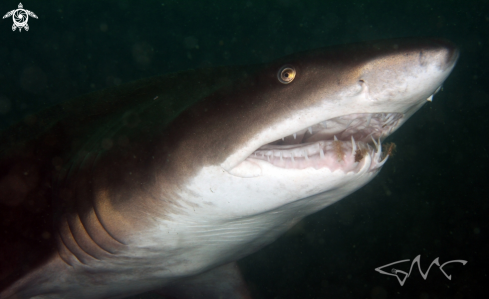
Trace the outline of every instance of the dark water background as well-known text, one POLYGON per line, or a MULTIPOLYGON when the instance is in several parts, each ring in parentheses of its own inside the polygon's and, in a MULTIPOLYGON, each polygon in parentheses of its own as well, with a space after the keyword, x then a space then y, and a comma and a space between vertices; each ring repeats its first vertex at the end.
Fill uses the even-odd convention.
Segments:
MULTIPOLYGON (((0 20, 0 127, 4 127, 33 111, 82 94, 142 78, 174 71, 205 66, 264 62, 297 51, 337 44, 384 38, 434 36, 446 37, 460 46, 461 54, 458 64, 433 103, 428 103, 389 139, 397 144, 397 153, 370 184, 334 205, 307 218, 273 244, 239 262, 254 298, 488 298, 489 237, 489 179, 489 133, 489 1, 324 1, 266 0, 242 1, 23 1, 24 8, 35 12, 40 19, 29 18, 30 31, 11 32, 12 18, 0 20), (413 259, 420 254, 423 272, 437 256, 441 263, 456 259, 468 260, 467 265, 453 264, 444 268, 453 280, 449 280, 434 266, 425 281, 415 268, 403 287, 394 278, 376 273, 374 268, 403 259, 413 259)), ((3 0, 0 4, 0 15, 17 8, 18 1, 3 0)), ((142 295, 134 298, 158 298, 153 295, 142 295)), ((408 264, 403 264, 399 269, 408 270, 408 264)))

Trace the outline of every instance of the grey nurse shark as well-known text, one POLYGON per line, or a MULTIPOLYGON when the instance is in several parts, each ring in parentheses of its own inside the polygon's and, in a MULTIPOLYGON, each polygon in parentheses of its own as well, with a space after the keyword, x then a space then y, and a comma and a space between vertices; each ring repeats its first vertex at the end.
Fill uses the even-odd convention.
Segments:
POLYGON ((459 52, 453 44, 441 39, 395 39, 319 49, 287 56, 267 64, 194 70, 147 79, 75 99, 40 112, 5 131, 0 138, 0 212, 1 220, 0 259, 1 299, 28 298, 122 298, 154 290, 173 298, 251 298, 234 262, 268 245, 304 217, 328 206, 363 186, 377 174, 389 156, 382 149, 382 140, 395 131, 438 90, 455 65, 459 52))

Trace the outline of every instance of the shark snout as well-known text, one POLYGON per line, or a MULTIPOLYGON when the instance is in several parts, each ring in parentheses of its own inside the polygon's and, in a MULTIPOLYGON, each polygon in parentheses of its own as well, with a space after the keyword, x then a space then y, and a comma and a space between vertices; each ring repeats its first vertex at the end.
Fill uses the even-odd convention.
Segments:
POLYGON ((460 54, 458 47, 450 41, 441 38, 433 40, 439 49, 437 54, 440 66, 441 69, 451 71, 458 59, 460 54))

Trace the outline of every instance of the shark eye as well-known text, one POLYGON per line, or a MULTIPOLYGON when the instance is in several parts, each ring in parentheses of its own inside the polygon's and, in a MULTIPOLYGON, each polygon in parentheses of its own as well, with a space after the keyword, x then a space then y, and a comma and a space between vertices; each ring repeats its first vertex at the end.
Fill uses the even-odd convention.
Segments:
POLYGON ((296 71, 295 68, 290 65, 284 65, 284 66, 280 68, 277 74, 277 77, 280 82, 284 84, 288 84, 293 81, 296 75, 296 71))

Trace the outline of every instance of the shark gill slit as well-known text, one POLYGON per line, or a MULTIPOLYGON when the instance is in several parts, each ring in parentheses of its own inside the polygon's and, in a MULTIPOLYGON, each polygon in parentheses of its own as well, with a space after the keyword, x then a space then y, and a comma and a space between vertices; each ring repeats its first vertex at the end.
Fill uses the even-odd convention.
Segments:
MULTIPOLYGON (((69 240, 66 240, 65 237, 66 234, 63 233, 63 231, 58 231, 59 236, 61 240, 61 250, 65 249, 64 252, 68 255, 64 257, 71 257, 76 259, 80 264, 85 264, 84 262, 80 260, 73 249, 74 248, 70 248, 69 240)), ((65 225, 61 224, 60 229, 64 228, 70 230, 67 223, 66 224, 66 219, 67 218, 63 217, 63 221, 65 225)), ((72 266, 74 266, 68 261, 67 261, 63 258, 64 261, 68 264, 72 266)), ((60 254, 61 256, 61 251, 60 254)))
MULTIPOLYGON (((85 218, 83 218, 79 216, 81 215, 77 214, 78 217, 82 227, 86 233, 87 237, 99 248, 111 255, 115 254, 117 252, 113 252, 109 249, 104 247, 96 241, 90 233, 90 230, 86 228, 89 227, 90 223, 84 223, 84 220, 90 222, 90 219, 86 220, 86 216, 85 218)), ((92 223, 93 225, 94 226, 98 226, 99 227, 93 227, 92 230, 98 230, 102 229, 106 232, 108 236, 112 238, 106 231, 104 227, 101 224, 96 214, 94 209, 92 208, 88 213, 93 215, 92 219, 96 221, 96 223, 92 223)))
POLYGON ((58 240, 58 246, 57 251, 58 255, 62 261, 66 264, 71 267, 73 267, 73 265, 66 259, 66 255, 68 254, 68 251, 71 256, 74 256, 72 252, 66 247, 59 231, 58 230, 56 235, 58 240))
POLYGON ((123 245, 128 245, 114 237, 107 229, 104 225, 102 221, 99 219, 101 219, 99 215, 98 214, 97 209, 95 205, 92 205, 93 207, 94 214, 96 218, 100 224, 100 225, 108 235, 109 236, 114 240, 119 243, 123 245))
MULTIPOLYGON (((69 230, 70 230, 72 236, 75 243, 82 252, 93 258, 97 260, 99 260, 99 259, 91 254, 81 246, 79 242, 77 240, 75 233, 76 230, 73 229, 71 223, 70 225, 70 221, 67 221, 69 230)), ((79 213, 74 213, 73 217, 76 219, 78 219, 81 225, 81 227, 86 233, 86 230, 83 225, 78 214, 79 213)), ((90 240, 92 240, 91 237, 90 240)), ((88 233, 87 235, 89 236, 88 233)))
POLYGON ((76 257, 79 262, 85 265, 88 265, 89 261, 89 257, 91 257, 92 256, 88 254, 81 248, 76 240, 74 233, 70 224, 70 222, 67 216, 63 217, 65 221, 65 227, 64 231, 60 231, 63 238, 65 244, 70 251, 73 255, 75 257, 76 257))

